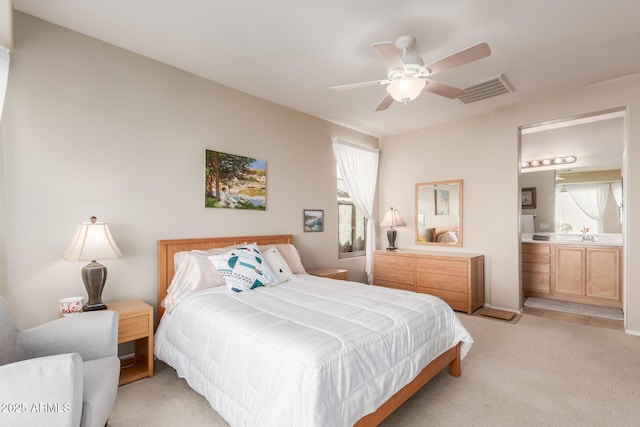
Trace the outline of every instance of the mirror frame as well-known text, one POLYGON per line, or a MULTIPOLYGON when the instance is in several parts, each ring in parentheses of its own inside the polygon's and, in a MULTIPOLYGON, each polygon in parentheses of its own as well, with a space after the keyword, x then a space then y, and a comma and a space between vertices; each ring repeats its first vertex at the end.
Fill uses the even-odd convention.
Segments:
POLYGON ((463 247, 463 182, 462 178, 457 180, 451 180, 419 183, 415 184, 414 220, 415 238, 415 244, 422 245, 428 245, 450 247, 463 247), (459 187, 458 196, 458 227, 457 225, 458 233, 458 242, 455 244, 420 241, 419 238, 419 217, 418 204, 419 200, 418 197, 420 188, 425 187, 432 187, 435 191, 435 187, 445 185, 452 185, 456 183, 459 187))

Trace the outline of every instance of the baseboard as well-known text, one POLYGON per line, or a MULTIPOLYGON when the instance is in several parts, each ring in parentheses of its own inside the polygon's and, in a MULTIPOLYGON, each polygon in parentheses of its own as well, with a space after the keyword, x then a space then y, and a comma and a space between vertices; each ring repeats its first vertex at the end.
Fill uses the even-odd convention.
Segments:
POLYGON ((636 336, 640 336, 640 331, 636 331, 628 329, 625 329, 625 333, 631 335, 636 336))

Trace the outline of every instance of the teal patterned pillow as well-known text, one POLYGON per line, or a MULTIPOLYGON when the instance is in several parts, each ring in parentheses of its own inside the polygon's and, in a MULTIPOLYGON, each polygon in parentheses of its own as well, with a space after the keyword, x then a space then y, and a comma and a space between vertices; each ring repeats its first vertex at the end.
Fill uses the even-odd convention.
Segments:
POLYGON ((235 292, 240 292, 258 287, 272 284, 277 281, 277 277, 272 273, 256 245, 246 245, 232 250, 223 254, 209 256, 208 258, 213 264, 223 277, 228 288, 235 292))

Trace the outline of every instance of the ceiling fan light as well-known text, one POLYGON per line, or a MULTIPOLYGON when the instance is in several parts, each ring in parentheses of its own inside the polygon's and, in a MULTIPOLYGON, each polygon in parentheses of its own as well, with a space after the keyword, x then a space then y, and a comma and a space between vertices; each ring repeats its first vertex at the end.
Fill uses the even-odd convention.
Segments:
POLYGON ((426 81, 422 79, 413 77, 405 77, 395 80, 394 80, 387 85, 386 90, 396 101, 405 103, 413 100, 418 97, 426 85, 426 81))

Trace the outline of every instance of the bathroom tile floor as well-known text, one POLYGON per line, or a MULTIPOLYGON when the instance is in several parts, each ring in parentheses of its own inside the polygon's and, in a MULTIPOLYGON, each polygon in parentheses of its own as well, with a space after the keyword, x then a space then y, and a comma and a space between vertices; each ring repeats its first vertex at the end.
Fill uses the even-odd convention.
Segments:
POLYGON ((540 308, 529 307, 525 306, 523 309, 523 313, 531 315, 539 316, 567 322, 605 328, 613 329, 623 331, 624 329, 624 321, 616 319, 609 319, 601 317, 587 315, 540 308))

